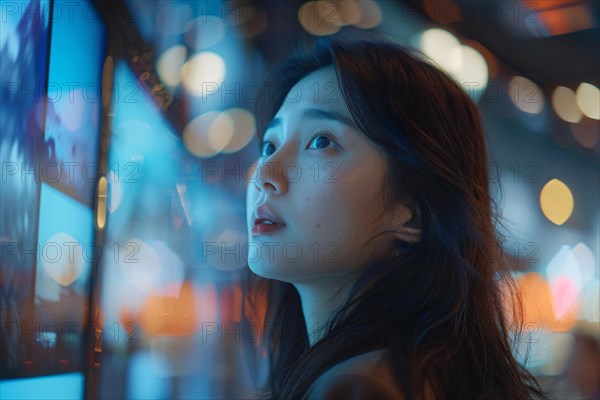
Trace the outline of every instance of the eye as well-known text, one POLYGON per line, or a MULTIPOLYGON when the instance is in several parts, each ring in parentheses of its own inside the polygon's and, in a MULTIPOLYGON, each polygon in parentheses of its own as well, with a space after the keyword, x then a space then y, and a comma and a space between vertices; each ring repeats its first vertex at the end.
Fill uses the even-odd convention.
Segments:
POLYGON ((261 156, 268 156, 272 154, 275 150, 275 146, 269 141, 264 141, 266 142, 263 142, 261 150, 261 156))
POLYGON ((315 149, 323 149, 336 144, 336 142, 331 138, 329 133, 320 131, 315 133, 315 134, 310 140, 308 148, 315 149))

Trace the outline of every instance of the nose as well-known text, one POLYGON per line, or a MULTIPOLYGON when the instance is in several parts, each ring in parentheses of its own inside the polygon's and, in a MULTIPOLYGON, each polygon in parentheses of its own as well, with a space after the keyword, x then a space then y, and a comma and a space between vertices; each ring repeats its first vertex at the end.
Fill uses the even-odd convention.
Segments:
POLYGON ((253 175, 253 181, 258 191, 265 191, 272 195, 281 195, 287 192, 288 188, 288 182, 285 173, 285 164, 280 160, 276 160, 267 157, 256 163, 253 175))

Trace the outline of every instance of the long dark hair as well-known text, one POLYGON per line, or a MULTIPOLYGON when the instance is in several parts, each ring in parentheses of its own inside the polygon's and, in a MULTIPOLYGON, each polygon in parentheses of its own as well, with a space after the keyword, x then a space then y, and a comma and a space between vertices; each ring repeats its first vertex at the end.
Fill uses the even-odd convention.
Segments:
POLYGON ((256 106, 257 131, 261 139, 266 125, 279 109, 290 89, 307 74, 326 66, 333 65, 345 101, 356 126, 387 156, 387 185, 382 194, 389 204, 410 198, 420 210, 422 237, 416 244, 390 239, 396 255, 393 259, 365 266, 347 301, 334 315, 325 337, 310 347, 298 293, 291 284, 260 278, 250 272, 250 288, 245 297, 243 314, 247 324, 253 317, 252 307, 260 294, 268 296, 266 314, 260 319, 268 326, 269 338, 262 343, 270 356, 270 389, 274 398, 298 399, 322 373, 339 362, 368 351, 386 348, 391 356, 394 375, 407 398, 425 397, 424 388, 429 384, 438 398, 499 398, 522 399, 545 396, 535 379, 514 357, 513 350, 522 330, 522 309, 515 282, 510 273, 510 259, 504 252, 494 225, 501 223, 489 189, 486 143, 478 110, 463 89, 448 76, 414 51, 383 39, 351 40, 332 37, 315 41, 310 52, 304 51, 287 60, 269 76, 269 92, 263 92, 256 106), (513 307, 506 307, 506 293, 511 293, 513 307))

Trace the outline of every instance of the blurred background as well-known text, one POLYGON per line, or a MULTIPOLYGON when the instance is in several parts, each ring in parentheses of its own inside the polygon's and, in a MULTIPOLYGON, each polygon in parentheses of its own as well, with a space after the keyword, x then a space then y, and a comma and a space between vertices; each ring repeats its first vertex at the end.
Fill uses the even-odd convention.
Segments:
POLYGON ((242 346, 267 340, 259 328, 242 326, 240 306, 246 261, 245 191, 258 150, 253 107, 267 71, 305 39, 355 29, 380 32, 393 41, 419 49, 455 78, 478 104, 485 120, 492 194, 500 206, 506 229, 499 227, 525 302, 526 332, 515 354, 542 383, 553 399, 600 398, 599 164, 600 71, 600 3, 575 0, 531 1, 426 0, 402 1, 342 0, 322 1, 62 1, 1 1, 1 64, 0 155, 1 159, 0 398, 126 398, 153 399, 256 398, 256 389, 267 375, 265 362, 251 363, 242 346))

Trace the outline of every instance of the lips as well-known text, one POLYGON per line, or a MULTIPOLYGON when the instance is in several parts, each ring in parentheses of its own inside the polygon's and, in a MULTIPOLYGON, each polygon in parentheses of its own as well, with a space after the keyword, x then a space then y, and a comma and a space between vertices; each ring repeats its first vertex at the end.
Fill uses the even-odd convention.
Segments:
POLYGON ((274 212, 265 205, 263 204, 257 208, 254 214, 254 217, 252 229, 252 233, 257 234, 266 233, 276 231, 282 229, 286 226, 285 222, 274 212))

